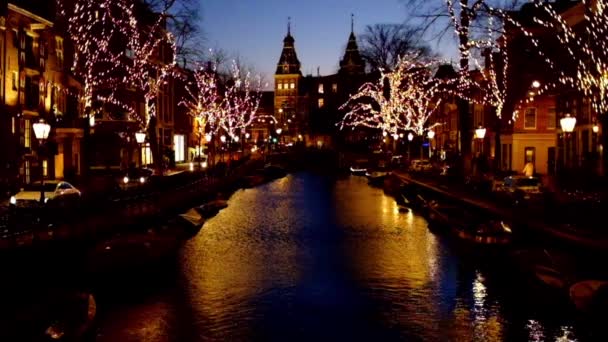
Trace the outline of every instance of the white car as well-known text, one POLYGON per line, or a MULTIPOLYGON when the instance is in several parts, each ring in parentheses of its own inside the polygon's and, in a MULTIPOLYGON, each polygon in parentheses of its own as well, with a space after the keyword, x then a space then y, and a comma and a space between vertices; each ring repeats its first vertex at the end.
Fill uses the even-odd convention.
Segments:
POLYGON ((33 183, 25 186, 20 192, 10 197, 9 204, 16 206, 26 205, 26 203, 39 202, 41 197, 41 189, 44 194, 44 203, 51 202, 66 201, 74 199, 80 199, 81 195, 80 191, 68 182, 52 180, 44 181, 43 189, 41 188, 40 182, 33 183))

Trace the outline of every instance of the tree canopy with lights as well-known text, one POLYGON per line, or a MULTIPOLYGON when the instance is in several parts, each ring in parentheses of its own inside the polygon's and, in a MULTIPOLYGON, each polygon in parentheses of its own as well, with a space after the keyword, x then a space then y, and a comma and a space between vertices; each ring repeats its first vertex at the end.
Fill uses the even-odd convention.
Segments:
POLYGON ((365 84, 340 108, 349 110, 338 124, 342 130, 345 126, 358 127, 366 127, 376 129, 393 136, 404 131, 412 131, 420 135, 438 124, 428 125, 428 119, 437 109, 442 101, 442 96, 439 95, 446 83, 433 77, 438 64, 435 59, 421 60, 409 54, 399 59, 393 71, 387 72, 381 69, 381 76, 377 82, 365 84))

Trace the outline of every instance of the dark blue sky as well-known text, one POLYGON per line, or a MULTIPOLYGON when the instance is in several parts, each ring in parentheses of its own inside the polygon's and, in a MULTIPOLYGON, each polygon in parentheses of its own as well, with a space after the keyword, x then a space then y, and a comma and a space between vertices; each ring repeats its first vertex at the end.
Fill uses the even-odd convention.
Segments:
POLYGON ((267 82, 271 82, 282 47, 282 41, 286 33, 287 17, 292 16, 292 34, 296 41, 296 49, 301 62, 303 74, 314 73, 320 67, 321 74, 330 74, 336 71, 340 59, 344 52, 350 30, 350 13, 355 14, 355 34, 361 33, 366 25, 380 23, 401 23, 407 18, 406 8, 400 0, 203 0, 201 4, 202 27, 209 47, 219 47, 233 54, 238 55, 258 72, 263 74, 267 82))

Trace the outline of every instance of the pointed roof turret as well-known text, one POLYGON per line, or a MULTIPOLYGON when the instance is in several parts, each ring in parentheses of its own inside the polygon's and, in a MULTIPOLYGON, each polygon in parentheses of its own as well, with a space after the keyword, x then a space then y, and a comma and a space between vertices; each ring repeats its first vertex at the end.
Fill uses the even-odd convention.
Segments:
POLYGON ((289 17, 288 20, 287 34, 284 39, 284 44, 283 48, 277 67, 276 74, 301 74, 300 68, 301 66, 300 62, 297 57, 295 49, 295 40, 291 34, 291 17, 289 17))
POLYGON ((351 14, 351 30, 349 38, 343 59, 340 62, 340 73, 355 74, 360 74, 364 73, 365 69, 365 64, 361 56, 359 51, 358 46, 354 32, 354 14, 351 14))

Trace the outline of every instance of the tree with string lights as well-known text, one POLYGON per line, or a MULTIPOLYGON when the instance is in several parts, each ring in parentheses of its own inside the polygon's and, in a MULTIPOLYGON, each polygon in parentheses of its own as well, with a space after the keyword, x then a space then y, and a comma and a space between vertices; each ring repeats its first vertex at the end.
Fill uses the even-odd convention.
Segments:
POLYGON ((424 60, 412 55, 407 55, 398 59, 395 69, 389 72, 381 71, 380 79, 375 83, 366 83, 340 108, 349 110, 338 124, 342 130, 346 126, 354 127, 364 127, 376 129, 382 131, 383 135, 397 136, 404 131, 412 131, 419 135, 423 135, 425 131, 433 128, 437 123, 429 125, 428 121, 431 115, 436 112, 442 101, 440 94, 444 91, 446 84, 441 80, 434 78, 434 72, 439 64, 437 60, 432 59, 424 60))
POLYGON ((74 50, 73 57, 72 71, 75 76, 82 84, 82 91, 78 95, 85 108, 93 109, 95 102, 113 102, 112 92, 122 82, 122 78, 116 72, 122 62, 124 51, 117 51, 112 44, 119 35, 122 28, 114 19, 111 11, 116 9, 113 0, 90 1, 86 0, 57 0, 58 17, 62 19, 65 25, 74 50))
POLYGON ((187 88, 188 97, 180 103, 187 108, 189 113, 208 129, 207 133, 213 136, 221 133, 226 134, 228 139, 233 142, 237 142, 242 139, 241 135, 253 124, 258 120, 263 119, 275 120, 272 116, 258 114, 261 97, 261 77, 251 77, 250 72, 243 73, 237 63, 233 62, 231 66, 230 73, 225 82, 220 82, 220 78, 214 65, 204 68, 200 68, 194 72, 194 80, 187 88))

